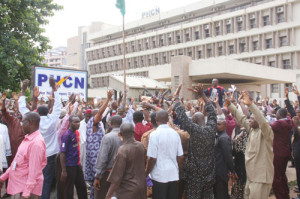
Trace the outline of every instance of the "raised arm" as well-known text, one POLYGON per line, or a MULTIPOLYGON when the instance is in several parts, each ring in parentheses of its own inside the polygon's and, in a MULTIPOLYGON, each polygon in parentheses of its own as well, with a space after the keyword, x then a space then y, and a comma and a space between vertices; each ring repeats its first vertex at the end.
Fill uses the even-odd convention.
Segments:
POLYGON ((237 122, 238 123, 245 128, 246 128, 247 133, 248 131, 249 133, 251 128, 250 125, 249 120, 248 120, 246 115, 241 112, 241 111, 237 109, 235 105, 232 104, 228 98, 227 94, 225 94, 225 99, 224 106, 226 103, 226 105, 232 114, 235 118, 237 122))
POLYGON ((285 88, 285 92, 286 100, 284 101, 287 109, 293 119, 294 116, 296 116, 296 114, 294 109, 289 100, 289 95, 288 97, 289 92, 288 88, 285 88))
POLYGON ((61 102, 61 98, 58 92, 57 91, 58 86, 57 88, 55 81, 53 77, 50 77, 49 82, 49 83, 52 88, 53 94, 54 92, 54 100, 55 100, 54 102, 52 114, 49 114, 50 117, 57 119, 59 119, 61 112, 62 105, 61 102))
MULTIPOLYGON (((103 105, 101 106, 96 115, 94 119, 94 125, 98 124, 101 120, 102 119, 102 115, 106 109, 114 93, 111 89, 110 91, 107 91, 107 98, 103 105)), ((95 131, 97 129, 94 129, 94 133, 95 131)))
POLYGON ((26 106, 25 93, 29 83, 29 80, 27 79, 26 78, 23 82, 21 95, 18 102, 19 106, 19 110, 23 117, 27 112, 31 112, 30 111, 26 106))

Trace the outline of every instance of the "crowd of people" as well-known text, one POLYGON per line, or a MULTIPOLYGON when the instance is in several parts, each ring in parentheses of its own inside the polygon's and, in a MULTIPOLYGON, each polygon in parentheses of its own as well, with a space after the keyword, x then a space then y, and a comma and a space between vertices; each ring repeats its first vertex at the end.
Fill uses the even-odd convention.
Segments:
MULTIPOLYGON (((247 91, 240 92, 237 99, 235 89, 229 92, 219 84, 217 79, 212 80, 212 87, 205 90, 202 84, 189 89, 196 97, 195 101, 179 98, 182 85, 181 83, 173 94, 170 89, 150 93, 144 85, 144 92, 140 94, 139 102, 135 102, 133 97, 130 101, 126 91, 114 97, 114 91, 108 90, 106 100, 91 100, 87 102, 78 95, 72 94, 67 101, 62 100, 59 94, 59 86, 52 77, 49 82, 53 92, 46 100, 40 96, 39 87, 33 87, 31 100, 25 94, 30 82, 24 79, 20 94, 12 93, 11 99, 7 99, 7 93, 2 93, 0 104, 0 188, 5 187, 5 197, 18 198, 73 199, 75 186, 78 199, 109 199, 113 198, 122 199, 230 199, 267 199, 272 188, 277 199, 289 199, 289 190, 286 172, 289 160, 296 169, 298 187, 294 190, 299 193, 300 181, 300 108, 289 100, 289 87, 285 91, 284 107, 280 107, 275 99, 271 102, 269 98, 253 100, 247 91)), ((292 89, 300 101, 300 94, 295 85, 292 89)))

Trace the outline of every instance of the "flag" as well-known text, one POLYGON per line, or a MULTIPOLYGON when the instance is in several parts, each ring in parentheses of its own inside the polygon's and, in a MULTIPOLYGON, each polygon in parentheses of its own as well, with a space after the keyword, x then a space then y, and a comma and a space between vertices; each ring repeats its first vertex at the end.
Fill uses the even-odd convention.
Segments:
POLYGON ((121 14, 124 16, 125 14, 125 0, 117 0, 116 5, 116 7, 120 9, 121 14))

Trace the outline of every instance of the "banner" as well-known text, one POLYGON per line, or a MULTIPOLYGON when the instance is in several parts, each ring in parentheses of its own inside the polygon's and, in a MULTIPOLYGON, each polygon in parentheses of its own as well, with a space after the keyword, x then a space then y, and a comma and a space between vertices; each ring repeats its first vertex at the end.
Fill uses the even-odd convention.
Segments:
POLYGON ((80 94, 82 100, 83 97, 87 102, 87 83, 88 79, 87 71, 76 70, 68 69, 55 68, 45 67, 35 67, 34 72, 34 86, 38 86, 41 94, 40 97, 44 97, 46 99, 51 94, 52 90, 52 89, 49 84, 49 79, 52 75, 57 83, 58 82, 63 78, 67 78, 60 86, 58 90, 59 93, 64 100, 68 100, 68 98, 72 93, 76 94, 80 94))

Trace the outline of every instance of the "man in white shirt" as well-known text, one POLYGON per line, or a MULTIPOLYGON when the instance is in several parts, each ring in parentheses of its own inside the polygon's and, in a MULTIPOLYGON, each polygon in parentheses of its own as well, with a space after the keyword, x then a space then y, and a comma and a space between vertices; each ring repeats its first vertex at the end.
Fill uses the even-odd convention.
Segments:
POLYGON ((153 199, 171 199, 178 198, 178 186, 177 182, 179 179, 179 167, 182 167, 183 161, 183 151, 180 137, 177 132, 168 126, 168 113, 163 110, 156 113, 156 120, 158 127, 155 131, 151 133, 149 143, 147 155, 149 157, 146 170, 148 176, 150 172, 150 176, 153 182, 153 199))
MULTIPOLYGON (((50 76, 49 83, 52 89, 55 100, 52 113, 49 115, 49 110, 47 106, 43 105, 38 107, 37 111, 40 116, 40 121, 39 130, 43 137, 46 145, 47 163, 46 167, 43 170, 44 181, 43 186, 42 194, 41 199, 49 199, 51 191, 51 186, 55 173, 55 160, 56 154, 58 154, 60 149, 59 148, 57 132, 57 126, 61 112, 61 108, 62 106, 61 102, 61 98, 57 90, 56 84, 54 79, 50 76)), ((23 117, 29 111, 26 105, 25 96, 25 92, 29 84, 29 80, 23 80, 22 93, 19 99, 19 110, 23 117)), ((37 100, 38 94, 34 93, 34 100, 37 100)))
POLYGON ((84 119, 80 122, 80 126, 78 132, 79 130, 80 140, 80 161, 82 165, 83 169, 83 173, 85 173, 85 167, 86 149, 86 127, 88 122, 92 116, 92 111, 91 109, 87 109, 85 112, 85 119, 84 119))
POLYGON ((3 171, 3 169, 7 169, 8 167, 7 157, 12 155, 11 149, 9 136, 8 133, 8 129, 6 125, 0 123, 0 134, 2 143, 1 144, 1 151, 0 155, 2 156, 1 167, 1 171, 3 171))

